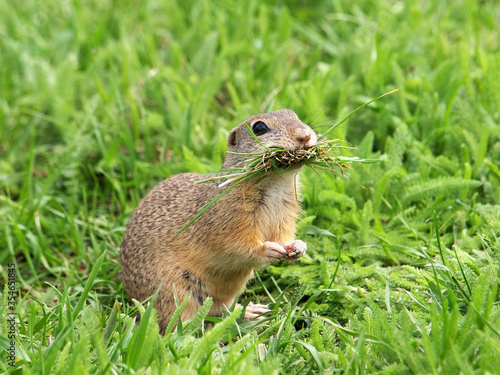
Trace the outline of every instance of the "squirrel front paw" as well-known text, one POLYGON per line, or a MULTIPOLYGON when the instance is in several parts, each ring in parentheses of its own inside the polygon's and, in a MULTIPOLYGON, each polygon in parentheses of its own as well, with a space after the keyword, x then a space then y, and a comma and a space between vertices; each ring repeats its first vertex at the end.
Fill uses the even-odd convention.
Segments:
POLYGON ((280 261, 284 260, 288 258, 288 253, 286 249, 281 245, 275 242, 270 242, 268 241, 264 243, 264 245, 265 255, 269 262, 273 262, 280 261))
POLYGON ((295 261, 302 257, 306 251, 307 247, 306 243, 300 240, 296 240, 283 246, 275 242, 264 242, 266 256, 270 262, 289 260, 295 261))
POLYGON ((298 259, 304 255, 307 249, 307 244, 304 242, 300 240, 296 240, 292 242, 284 246, 284 247, 287 252, 287 259, 294 261, 298 260, 298 259))

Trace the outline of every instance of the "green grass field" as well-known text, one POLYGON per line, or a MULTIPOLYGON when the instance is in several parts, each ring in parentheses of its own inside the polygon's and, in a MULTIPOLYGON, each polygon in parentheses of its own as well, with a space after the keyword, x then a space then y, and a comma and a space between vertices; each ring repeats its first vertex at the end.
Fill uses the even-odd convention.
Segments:
POLYGON ((500 44, 500 4, 495 0, 423 1, 360 0, 355 2, 282 0, 264 2, 144 0, 16 1, 0 1, 0 253, 1 275, 0 372, 33 374, 120 374, 124 373, 219 374, 500 374, 500 44), (272 317, 260 322, 241 322, 238 309, 204 327, 209 300, 192 322, 181 322, 173 333, 158 335, 154 310, 135 306, 124 293, 120 280, 119 248, 128 218, 142 197, 161 180, 179 172, 213 172, 220 169, 229 130, 251 115, 281 108, 291 108, 320 134, 361 104, 397 87, 401 90, 363 108, 329 135, 353 147, 345 155, 382 160, 374 164, 353 164, 347 175, 337 177, 326 171, 304 170, 303 207, 297 237, 308 243, 308 253, 296 264, 274 264, 260 271, 238 300, 272 304, 272 317), (12 336, 16 347, 15 361, 9 356, 12 336), (144 312, 140 324, 134 324, 136 309, 144 312), (17 283, 9 295, 9 276, 17 283))

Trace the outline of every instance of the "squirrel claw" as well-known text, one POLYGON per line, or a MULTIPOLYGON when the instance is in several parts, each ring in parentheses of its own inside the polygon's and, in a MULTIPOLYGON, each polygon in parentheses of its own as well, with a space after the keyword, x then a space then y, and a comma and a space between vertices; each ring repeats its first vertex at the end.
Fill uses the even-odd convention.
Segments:
POLYGON ((290 260, 295 261, 297 260, 304 255, 307 249, 307 244, 304 242, 300 240, 296 240, 284 246, 284 247, 287 252, 287 258, 290 260))

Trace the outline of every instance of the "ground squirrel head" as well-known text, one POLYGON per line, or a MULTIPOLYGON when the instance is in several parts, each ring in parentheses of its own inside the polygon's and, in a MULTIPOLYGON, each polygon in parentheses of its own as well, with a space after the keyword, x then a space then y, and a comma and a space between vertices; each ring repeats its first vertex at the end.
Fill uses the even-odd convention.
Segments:
POLYGON ((287 109, 282 109, 277 111, 252 116, 230 131, 228 139, 228 152, 222 169, 227 169, 235 167, 241 167, 249 156, 233 154, 236 153, 252 153, 265 151, 265 148, 260 145, 254 138, 245 124, 248 124, 261 144, 268 148, 282 148, 286 150, 293 151, 315 145, 317 141, 317 137, 314 131, 300 120, 294 111, 287 109))

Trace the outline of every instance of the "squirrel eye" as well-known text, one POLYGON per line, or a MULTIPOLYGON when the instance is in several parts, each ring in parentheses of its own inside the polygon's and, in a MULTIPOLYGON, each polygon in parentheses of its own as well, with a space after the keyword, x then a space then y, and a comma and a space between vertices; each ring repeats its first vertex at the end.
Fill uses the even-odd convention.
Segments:
POLYGON ((257 121, 254 125, 253 123, 252 129, 255 135, 258 136, 262 135, 268 132, 269 130, 268 126, 262 121, 257 121))

